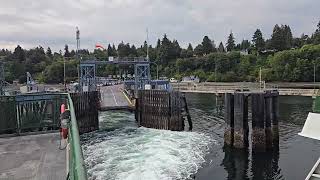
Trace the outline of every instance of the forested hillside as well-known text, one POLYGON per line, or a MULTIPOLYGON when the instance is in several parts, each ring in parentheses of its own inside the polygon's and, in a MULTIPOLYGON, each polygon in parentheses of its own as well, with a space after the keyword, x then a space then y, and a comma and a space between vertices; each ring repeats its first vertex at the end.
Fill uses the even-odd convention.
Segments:
MULTIPOLYGON (((158 40, 155 47, 149 46, 149 57, 154 63, 158 65, 160 76, 173 77, 180 78, 187 75, 195 75, 200 77, 201 81, 256 81, 258 76, 259 70, 261 67, 263 79, 267 81, 313 81, 313 68, 316 67, 316 71, 320 73, 320 21, 314 32, 310 35, 302 34, 301 37, 293 37, 291 29, 288 25, 275 25, 270 39, 266 39, 260 29, 257 29, 250 40, 243 40, 236 45, 236 38, 232 32, 229 35, 225 44, 222 42, 216 42, 208 36, 204 36, 202 42, 194 47, 190 43, 186 48, 182 48, 177 40, 170 40, 166 34, 158 40)), ((18 80, 22 83, 26 81, 26 72, 30 72, 38 81, 48 83, 58 83, 63 81, 63 61, 66 60, 67 81, 76 80, 78 75, 78 62, 75 50, 70 50, 66 44, 63 51, 53 52, 49 47, 45 49, 41 46, 27 50, 18 45, 13 52, 5 49, 0 50, 0 61, 4 63, 6 81, 11 82, 14 80, 18 80)), ((146 56, 147 48, 146 42, 139 47, 122 42, 116 46, 109 44, 106 49, 95 49, 92 53, 84 49, 79 50, 79 56, 94 56, 100 60, 106 60, 108 56, 131 57, 146 56)), ((116 75, 120 74, 133 73, 132 67, 128 66, 121 66, 110 65, 98 67, 98 76, 116 75)), ((156 66, 152 63, 151 68, 154 77, 156 72, 156 66)), ((320 74, 317 77, 317 81, 320 81, 320 74)))

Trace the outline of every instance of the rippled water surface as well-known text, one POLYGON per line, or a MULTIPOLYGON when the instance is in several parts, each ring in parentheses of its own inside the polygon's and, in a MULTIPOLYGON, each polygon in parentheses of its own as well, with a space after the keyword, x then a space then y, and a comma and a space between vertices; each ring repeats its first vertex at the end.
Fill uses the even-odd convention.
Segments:
POLYGON ((280 179, 297 180, 304 179, 319 156, 320 143, 314 140, 300 137, 296 134, 301 131, 308 112, 311 111, 312 99, 307 97, 280 97, 279 103, 280 123, 280 148, 268 153, 253 153, 249 151, 241 151, 223 147, 224 122, 223 117, 223 99, 210 94, 186 94, 194 126, 193 132, 175 132, 137 127, 132 113, 123 111, 113 112, 100 112, 100 131, 83 135, 82 138, 85 160, 89 173, 90 179, 130 179, 135 180, 144 179, 148 180, 159 179, 218 179, 280 179))

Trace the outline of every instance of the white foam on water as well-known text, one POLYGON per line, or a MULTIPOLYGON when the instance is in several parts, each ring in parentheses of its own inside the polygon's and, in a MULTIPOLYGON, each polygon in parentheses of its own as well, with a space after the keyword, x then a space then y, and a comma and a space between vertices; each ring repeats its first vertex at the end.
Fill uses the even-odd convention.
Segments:
POLYGON ((144 128, 126 128, 109 132, 101 132, 89 135, 88 137, 84 137, 83 147, 85 160, 90 178, 100 180, 110 179, 138 180, 142 179, 153 180, 163 179, 167 180, 174 179, 185 179, 196 172, 204 161, 204 157, 208 151, 210 146, 215 142, 207 135, 194 132, 177 132, 144 128))

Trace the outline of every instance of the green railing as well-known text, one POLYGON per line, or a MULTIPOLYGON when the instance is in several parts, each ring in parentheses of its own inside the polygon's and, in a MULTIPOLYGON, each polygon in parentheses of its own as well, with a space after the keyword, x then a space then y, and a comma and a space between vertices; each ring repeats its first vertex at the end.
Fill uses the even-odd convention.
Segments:
MULTIPOLYGON (((60 126, 60 107, 62 103, 67 103, 70 113, 70 117, 68 141, 68 148, 66 149, 68 156, 68 179, 73 180, 87 180, 87 173, 82 152, 79 134, 78 123, 87 125, 86 121, 92 121, 92 119, 87 119, 83 118, 78 122, 76 116, 75 108, 70 94, 66 93, 55 93, 51 94, 31 94, 12 96, 0 96, 0 134, 15 134, 19 135, 21 132, 55 130, 57 130, 60 126)), ((89 98, 90 93, 82 93, 76 98, 80 99, 85 98, 82 96, 88 96, 89 98)), ((83 102, 77 102, 76 105, 82 107, 83 102)), ((85 111, 85 107, 78 109, 84 111, 85 111)))
POLYGON ((80 141, 79 133, 75 112, 73 102, 71 98, 70 94, 67 94, 71 119, 69 129, 69 135, 68 139, 69 145, 69 179, 74 180, 86 180, 87 178, 87 173, 83 157, 80 141))
POLYGON ((0 134, 10 134, 14 133, 19 134, 25 132, 43 131, 50 130, 57 130, 60 125, 59 115, 60 117, 60 110, 59 112, 60 105, 66 101, 66 94, 55 94, 29 94, 13 96, 0 96, 0 134))
POLYGON ((315 96, 313 100, 313 112, 316 113, 320 113, 320 96, 315 96))

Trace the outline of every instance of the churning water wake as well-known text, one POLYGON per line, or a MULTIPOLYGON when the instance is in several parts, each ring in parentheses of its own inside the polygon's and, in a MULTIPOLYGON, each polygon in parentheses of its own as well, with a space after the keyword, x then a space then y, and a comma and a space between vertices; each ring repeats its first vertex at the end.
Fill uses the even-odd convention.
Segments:
POLYGON ((164 130, 160 130, 138 127, 136 125, 133 114, 126 112, 113 112, 109 111, 100 113, 100 131, 82 135, 82 145, 87 168, 90 179, 104 180, 121 179, 133 180, 148 179, 146 180, 161 179, 169 180, 172 179, 187 179, 198 170, 205 161, 204 157, 209 152, 209 147, 216 143, 212 138, 205 134, 197 132, 176 132, 164 130))

